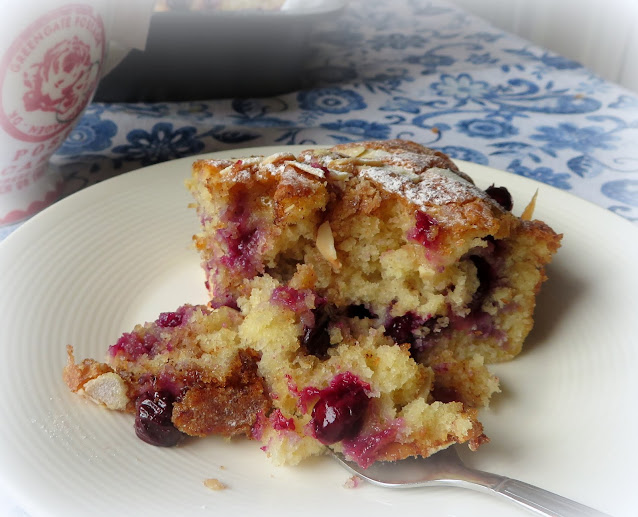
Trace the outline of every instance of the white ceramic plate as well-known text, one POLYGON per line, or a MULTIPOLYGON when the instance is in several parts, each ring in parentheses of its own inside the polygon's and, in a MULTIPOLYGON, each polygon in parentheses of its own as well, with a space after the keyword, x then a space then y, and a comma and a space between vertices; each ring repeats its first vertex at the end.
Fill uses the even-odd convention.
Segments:
MULTIPOLYGON (((3 414, 0 420, 0 482, 32 516, 153 516, 246 515, 363 516, 376 515, 499 516, 528 515, 493 497, 452 487, 394 492, 366 485, 352 490, 343 487, 349 476, 327 457, 310 460, 298 467, 273 467, 255 443, 239 440, 232 444, 216 438, 197 440, 169 449, 151 447, 134 437, 132 416, 103 410, 68 392, 61 378, 66 343, 75 345, 77 358, 102 358, 108 346, 137 322, 154 319, 159 312, 206 300, 198 255, 189 245, 198 224, 182 181, 189 175, 192 157, 146 168, 96 185, 57 203, 31 220, 0 245, 0 393, 3 414), (217 478, 230 488, 217 492, 203 487, 205 478, 217 478)), ((615 515, 632 515, 638 505, 635 475, 638 454, 634 436, 638 425, 638 356, 637 295, 638 233, 634 226, 615 215, 558 190, 517 176, 464 162, 460 165, 484 188, 492 183, 508 186, 515 200, 515 212, 520 213, 535 190, 539 189, 536 215, 564 234, 563 246, 549 270, 550 279, 541 292, 535 328, 521 357, 493 368, 502 380, 503 392, 481 416, 492 442, 467 457, 472 465, 530 482, 615 515)), ((274 152, 281 147, 220 153, 216 156, 274 152)))

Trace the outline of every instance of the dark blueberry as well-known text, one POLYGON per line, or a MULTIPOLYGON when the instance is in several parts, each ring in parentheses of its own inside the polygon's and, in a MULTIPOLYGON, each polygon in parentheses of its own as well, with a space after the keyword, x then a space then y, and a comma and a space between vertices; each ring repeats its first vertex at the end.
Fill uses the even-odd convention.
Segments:
POLYGON ((369 319, 373 319, 378 317, 368 309, 365 305, 361 304, 356 305, 352 304, 347 306, 346 311, 346 315, 348 318, 369 319))
POLYGON ((166 447, 174 446, 185 436, 174 425, 171 420, 173 404, 173 398, 171 394, 165 391, 148 393, 139 397, 136 402, 136 408, 135 431, 137 436, 142 440, 152 445, 166 447))
POLYGON ((321 359, 327 359, 328 355, 327 352, 331 345, 328 327, 330 320, 330 314, 323 304, 312 311, 315 319, 313 326, 305 326, 301 340, 301 344, 307 353, 315 356, 321 359))
POLYGON ((456 389, 452 387, 448 387, 435 384, 435 385, 432 391, 432 395, 435 400, 445 403, 454 402, 463 402, 462 398, 459 393, 456 389))
POLYGON ((511 211, 513 207, 513 201, 510 193, 507 188, 503 187, 497 187, 493 185, 487 188, 485 192, 495 201, 500 205, 507 211, 511 211))
POLYGON ((390 337, 398 344, 402 344, 406 343, 411 344, 414 342, 414 337, 413 332, 419 325, 418 318, 413 313, 409 312, 402 316, 398 316, 391 319, 390 323, 386 327, 385 335, 390 337))
POLYGON ((362 428, 369 403, 369 398, 366 392, 366 386, 353 374, 347 372, 336 376, 328 387, 320 391, 319 398, 312 411, 312 424, 315 437, 326 446, 342 440, 356 437, 362 428))
POLYGON ((160 314, 157 320, 157 324, 161 327, 175 327, 181 325, 183 318, 183 314, 175 312, 165 312, 160 314))
POLYGON ((472 312, 479 311, 491 287, 493 275, 492 268, 488 262, 483 257, 476 255, 471 255, 470 259, 476 268, 477 272, 477 278, 479 282, 479 286, 473 295, 470 304, 470 308, 472 312))

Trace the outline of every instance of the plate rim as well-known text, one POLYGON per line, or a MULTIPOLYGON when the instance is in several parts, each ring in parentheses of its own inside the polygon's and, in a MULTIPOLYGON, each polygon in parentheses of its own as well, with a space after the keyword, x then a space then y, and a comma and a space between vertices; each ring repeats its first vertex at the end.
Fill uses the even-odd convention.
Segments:
MULTIPOLYGON (((83 200, 82 195, 86 195, 87 199, 100 193, 102 189, 108 190, 117 188, 122 178, 137 174, 148 174, 150 169, 160 167, 168 169, 200 159, 214 158, 230 156, 235 156, 239 157, 243 154, 260 150, 267 152, 279 152, 286 149, 305 149, 319 146, 300 145, 302 146, 269 146, 235 149, 207 153, 152 165, 131 171, 100 182, 67 197, 32 218, 19 228, 0 245, 0 259, 2 258, 4 250, 11 248, 4 243, 16 241, 25 237, 13 237, 17 234, 28 236, 29 232, 35 232, 40 224, 46 225, 45 219, 56 210, 63 213, 67 208, 71 208, 73 204, 83 200), (24 227, 35 229, 23 231, 24 227), (92 192, 91 196, 85 192, 92 192), (63 208, 56 208, 62 204, 63 208)), ((532 179, 519 176, 513 173, 492 168, 492 167, 456 160, 454 161, 462 165, 469 164, 469 168, 481 171, 487 174, 495 172, 505 174, 514 178, 525 186, 531 184, 551 191, 560 196, 566 196, 576 203, 585 203, 599 209, 601 214, 606 214, 605 218, 611 216, 610 221, 624 221, 629 229, 638 230, 632 223, 618 215, 584 199, 550 185, 544 184, 532 179)), ((0 478, 6 481, 7 477, 4 468, 0 466, 0 478)), ((180 178, 188 176, 184 174, 179 176, 180 178)), ((472 176, 472 170, 467 172, 472 176)), ((20 501, 23 505, 25 501, 20 501)))

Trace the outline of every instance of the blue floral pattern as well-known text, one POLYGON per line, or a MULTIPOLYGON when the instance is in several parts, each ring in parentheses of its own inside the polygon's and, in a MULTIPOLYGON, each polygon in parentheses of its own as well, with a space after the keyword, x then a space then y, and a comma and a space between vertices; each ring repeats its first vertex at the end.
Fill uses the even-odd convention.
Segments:
POLYGON ((334 87, 300 92, 298 97, 299 107, 303 110, 315 111, 330 114, 344 114, 356 110, 363 110, 366 106, 363 97, 358 93, 352 90, 334 87))
POLYGON ((604 195, 618 202, 625 203, 634 207, 638 207, 638 180, 634 179, 624 179, 622 180, 617 180, 604 183, 601 189, 604 195))
POLYGON ((456 126, 459 132, 467 134, 468 136, 492 139, 509 137, 518 134, 518 129, 510 123, 501 121, 494 118, 489 119, 471 119, 459 121, 456 126))
POLYGON ((567 190, 572 188, 569 182, 570 175, 566 173, 555 173, 550 167, 538 167, 533 169, 525 166, 518 160, 514 160, 509 165, 508 170, 522 176, 542 182, 563 189, 567 190))
POLYGON ((74 127, 70 134, 57 152, 61 155, 75 155, 84 152, 98 152, 109 148, 112 144, 112 139, 117 132, 117 126, 112 120, 101 120, 101 113, 104 110, 97 110, 93 109, 88 111, 78 124, 74 127))
POLYGON ((462 103, 472 100, 481 103, 482 99, 490 93, 491 89, 487 82, 483 81, 475 81, 468 73, 463 73, 456 76, 445 74, 441 76, 440 81, 432 84, 431 88, 437 95, 445 97, 452 97, 462 103))
POLYGON ((130 131, 127 136, 129 144, 113 147, 113 153, 124 155, 124 159, 138 161, 144 166, 198 153, 204 148, 203 142, 196 137, 196 128, 189 126, 174 129, 171 123, 162 122, 154 125, 150 132, 140 129, 130 131))
MULTIPOLYGON (((352 140, 362 140, 387 139, 391 133, 391 129, 389 125, 357 119, 342 121, 340 120, 336 122, 321 124, 324 128, 341 132, 352 136, 352 140)), ((343 137, 333 135, 336 141, 342 139, 343 137)))
POLYGON ((582 152, 587 152, 594 148, 606 149, 610 150, 616 148, 611 142, 619 140, 619 137, 607 132, 602 126, 593 126, 579 127, 572 123, 561 123, 556 127, 542 126, 537 128, 539 133, 531 135, 531 139, 546 141, 545 148, 550 150, 571 149, 582 152))
POLYGON ((397 0, 390 5, 384 0, 352 0, 339 18, 316 27, 311 56, 306 63, 302 90, 267 98, 227 99, 179 103, 93 104, 56 155, 62 162, 87 162, 87 179, 97 169, 117 173, 139 166, 204 152, 249 145, 300 144, 328 144, 366 139, 409 138, 444 151, 452 157, 498 168, 564 189, 595 202, 631 220, 638 220, 638 146, 638 97, 594 75, 582 65, 503 32, 443 0, 397 0))

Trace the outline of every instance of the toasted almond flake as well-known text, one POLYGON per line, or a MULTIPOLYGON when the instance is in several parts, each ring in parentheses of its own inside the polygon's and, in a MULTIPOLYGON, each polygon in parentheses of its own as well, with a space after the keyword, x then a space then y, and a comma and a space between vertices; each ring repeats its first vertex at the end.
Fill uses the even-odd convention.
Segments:
POLYGON ((533 196, 531 200, 524 210, 521 216, 521 219, 524 220, 528 221, 532 219, 535 208, 538 193, 538 189, 537 189, 533 196))
POLYGON ((86 382, 81 390, 84 395, 97 404, 103 405, 112 410, 125 410, 129 401, 126 385, 123 379, 115 372, 108 372, 86 382))
POLYGON ((339 150, 339 153, 345 155, 353 157, 358 157, 366 153, 367 149, 365 147, 361 146, 354 146, 352 147, 345 148, 339 150))
POLYGON ((321 169, 308 164, 302 162, 290 161, 286 161, 285 164, 320 178, 325 178, 325 172, 321 169))
POLYGON ((344 181, 349 179, 351 175, 347 172, 336 169, 330 169, 330 174, 331 178, 334 178, 339 181, 344 181))
POLYGON ((341 267, 341 264, 338 259, 336 249, 334 243, 334 237, 330 226, 329 221, 325 221, 319 228, 317 233, 316 244, 318 250, 321 254, 331 265, 335 271, 339 271, 341 267))
POLYGON ((277 162, 294 160, 294 155, 289 152, 281 152, 270 155, 264 158, 261 163, 264 165, 277 162))
POLYGON ((208 488, 215 491, 219 491, 224 490, 228 488, 224 483, 215 478, 209 478, 204 480, 204 485, 208 488))
POLYGON ((233 167, 234 164, 231 164, 220 171, 219 174, 223 176, 223 175, 227 175, 231 173, 232 173, 233 167))
POLYGON ((355 158, 354 161, 355 165, 374 167, 385 167, 389 165, 382 160, 374 158, 355 158))

